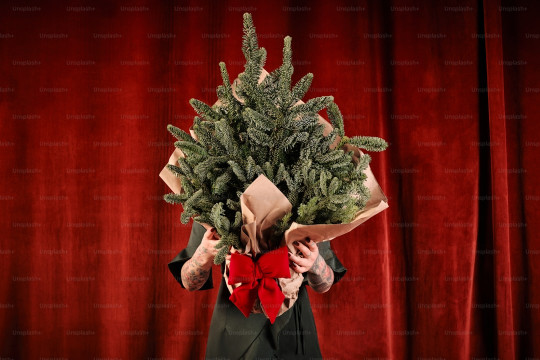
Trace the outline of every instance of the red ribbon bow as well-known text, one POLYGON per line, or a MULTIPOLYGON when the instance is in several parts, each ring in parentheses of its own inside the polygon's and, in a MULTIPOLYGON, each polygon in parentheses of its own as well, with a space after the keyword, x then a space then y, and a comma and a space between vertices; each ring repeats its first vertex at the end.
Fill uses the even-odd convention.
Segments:
POLYGON ((248 255, 236 253, 231 254, 229 270, 228 284, 232 285, 238 283, 243 283, 239 287, 235 288, 229 298, 240 310, 246 318, 248 317, 258 296, 263 307, 272 324, 273 324, 285 297, 274 278, 290 278, 289 263, 287 246, 280 247, 282 248, 265 253, 255 260, 248 255))

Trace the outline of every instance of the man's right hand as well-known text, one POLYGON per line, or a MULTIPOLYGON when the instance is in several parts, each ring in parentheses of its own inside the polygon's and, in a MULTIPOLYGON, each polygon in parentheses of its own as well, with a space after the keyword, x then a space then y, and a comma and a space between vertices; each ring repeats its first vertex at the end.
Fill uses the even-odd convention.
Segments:
POLYGON ((206 231, 200 243, 192 257, 182 266, 181 273, 181 280, 185 288, 191 291, 200 289, 204 284, 208 278, 212 267, 214 258, 218 251, 215 247, 221 238, 214 228, 211 228, 206 231))
POLYGON ((200 244, 196 251, 197 258, 199 258, 206 264, 213 263, 214 258, 218 251, 215 247, 218 243, 220 241, 220 237, 215 228, 209 228, 204 234, 200 244))

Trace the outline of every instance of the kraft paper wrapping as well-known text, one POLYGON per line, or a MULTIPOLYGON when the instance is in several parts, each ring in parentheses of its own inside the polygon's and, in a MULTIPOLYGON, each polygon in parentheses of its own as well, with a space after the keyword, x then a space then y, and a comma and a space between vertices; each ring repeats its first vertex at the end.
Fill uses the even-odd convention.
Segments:
MULTIPOLYGON (((266 241, 273 224, 291 210, 292 206, 284 194, 264 175, 260 175, 244 192, 240 198, 243 223, 241 230, 240 239, 245 248, 244 253, 253 256, 265 251, 270 250, 266 241)), ((296 253, 296 248, 291 244, 295 241, 309 239, 318 242, 331 240, 352 230, 372 217, 389 207, 387 199, 368 165, 364 172, 367 178, 363 184, 370 189, 371 195, 365 207, 358 212, 354 220, 349 223, 341 224, 323 224, 305 225, 294 222, 285 233, 280 246, 286 245, 291 253, 296 253)), ((277 278, 278 284, 286 297, 277 316, 282 314, 293 306, 298 297, 298 292, 303 280, 303 275, 296 272, 290 267, 291 278, 277 278)), ((174 193, 182 193, 181 181, 164 166, 159 175, 174 193)), ((354 146, 347 144, 341 148, 345 151, 353 151, 353 160, 356 164, 364 153, 354 146)), ((177 165, 178 158, 185 156, 180 149, 175 149, 169 159, 168 164, 177 165)), ((323 133, 326 137, 333 129, 331 124, 319 115, 319 122, 325 125, 323 133)), ((264 313, 258 298, 252 309, 253 313, 264 313)), ((227 284, 230 260, 228 258, 225 263, 225 270, 223 275, 227 284)), ((241 80, 237 79, 232 84, 233 94, 239 101, 244 103, 237 95, 235 89, 241 80)), ((231 285, 226 284, 231 294, 241 283, 231 285)), ((269 74, 263 69, 259 83, 269 74)), ((334 148, 341 140, 339 136, 329 148, 334 148)), ((196 140, 198 139, 190 127, 191 136, 196 140)), ((201 224, 207 229, 212 227, 208 224, 201 224)), ((299 100, 295 105, 302 104, 299 100)), ((221 103, 217 101, 214 105, 221 103)))

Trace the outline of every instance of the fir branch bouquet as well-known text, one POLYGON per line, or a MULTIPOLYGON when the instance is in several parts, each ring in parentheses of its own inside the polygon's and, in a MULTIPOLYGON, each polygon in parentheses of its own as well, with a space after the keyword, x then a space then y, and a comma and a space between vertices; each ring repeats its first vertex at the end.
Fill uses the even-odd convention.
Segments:
POLYGON ((286 230, 293 224, 339 224, 351 222, 370 200, 370 189, 364 184, 371 157, 367 154, 355 155, 353 149, 364 149, 368 151, 384 151, 388 145, 385 140, 378 137, 363 136, 345 137, 343 117, 332 96, 317 97, 305 102, 301 101, 312 83, 313 74, 309 73, 292 86, 291 81, 293 70, 290 36, 284 37, 283 64, 271 73, 265 72, 266 50, 258 45, 256 32, 250 13, 244 15, 244 31, 242 50, 246 60, 245 68, 232 85, 225 63, 219 63, 223 82, 217 89, 218 102, 212 106, 191 98, 190 103, 198 115, 194 119, 191 135, 172 125, 166 127, 177 140, 174 144, 182 153, 175 164, 168 164, 166 168, 180 180, 182 192, 165 194, 164 199, 169 203, 182 205, 181 223, 187 224, 191 218, 200 223, 215 227, 221 238, 217 246, 220 250, 213 261, 221 265, 231 246, 243 253, 245 244, 240 241, 240 233, 243 222, 240 199, 242 194, 258 176, 264 175, 286 196, 292 206, 291 210, 275 223, 268 242, 268 250, 279 247, 286 230), (332 127, 325 135, 325 127, 319 112, 325 108, 332 127))

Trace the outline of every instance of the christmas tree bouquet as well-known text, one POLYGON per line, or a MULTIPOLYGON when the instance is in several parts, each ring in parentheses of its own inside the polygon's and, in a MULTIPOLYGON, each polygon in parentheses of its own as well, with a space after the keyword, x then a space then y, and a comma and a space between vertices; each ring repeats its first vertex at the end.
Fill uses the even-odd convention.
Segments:
POLYGON ((271 73, 265 71, 266 50, 259 47, 251 15, 246 13, 244 17, 244 33, 242 49, 246 59, 245 69, 232 84, 224 62, 219 63, 224 84, 217 87, 218 100, 212 107, 193 98, 190 102, 197 114, 188 133, 172 125, 166 127, 177 140, 174 144, 176 149, 159 175, 173 192, 164 196, 166 202, 182 205, 181 223, 187 224, 191 218, 207 228, 214 227, 220 236, 219 251, 214 260, 217 265, 225 262, 224 276, 231 294, 230 299, 247 316, 251 313, 263 312, 272 322, 296 302, 303 276, 290 268, 287 251, 296 252, 293 242, 309 239, 319 242, 333 239, 348 232, 388 207, 388 203, 369 166, 371 158, 360 150, 383 151, 389 146, 382 138, 365 136, 346 137, 342 115, 332 96, 324 96, 302 101, 312 82, 313 74, 309 73, 292 86, 291 37, 284 38, 283 64, 271 73), (318 114, 324 108, 330 123, 318 114), (231 252, 230 260, 225 257, 231 252))

